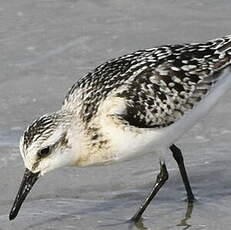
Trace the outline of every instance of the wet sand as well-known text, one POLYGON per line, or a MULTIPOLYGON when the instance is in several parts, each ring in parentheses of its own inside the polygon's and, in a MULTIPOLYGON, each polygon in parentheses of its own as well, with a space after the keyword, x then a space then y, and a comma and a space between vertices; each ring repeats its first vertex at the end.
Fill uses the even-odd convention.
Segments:
POLYGON ((0 0, 0 67, 1 71, 0 98, 1 111, 0 122, 0 170, 1 174, 0 193, 0 230, 11 229, 37 229, 41 230, 60 229, 96 230, 101 229, 109 230, 120 229, 181 230, 185 229, 196 230, 228 230, 231 224, 231 158, 230 154, 231 144, 231 124, 230 120, 231 102, 231 92, 226 94, 215 109, 182 138, 177 144, 182 148, 194 192, 198 200, 192 209, 184 202, 185 192, 176 164, 170 154, 166 160, 170 175, 170 179, 144 214, 143 221, 134 226, 127 222, 151 188, 159 167, 157 162, 152 155, 144 156, 130 161, 104 167, 76 168, 66 168, 52 172, 37 182, 23 206, 17 218, 9 223, 8 215, 20 183, 24 168, 18 147, 20 135, 28 124, 40 115, 54 111, 59 108, 66 93, 73 83, 91 69, 108 59, 139 49, 151 47, 162 44, 195 41, 200 41, 225 35, 230 33, 231 2, 227 0, 182 1, 184 0, 154 1, 102 0, 98 1, 90 0, 39 0, 35 1, 25 0, 14 0, 8 1, 0 0))

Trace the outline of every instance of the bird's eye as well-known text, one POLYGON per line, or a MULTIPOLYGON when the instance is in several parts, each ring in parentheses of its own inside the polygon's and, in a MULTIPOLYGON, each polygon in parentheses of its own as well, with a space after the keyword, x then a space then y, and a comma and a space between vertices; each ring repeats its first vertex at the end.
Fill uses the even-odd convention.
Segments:
POLYGON ((38 156, 40 157, 44 157, 49 155, 50 153, 50 147, 49 146, 47 147, 42 149, 38 152, 38 156))

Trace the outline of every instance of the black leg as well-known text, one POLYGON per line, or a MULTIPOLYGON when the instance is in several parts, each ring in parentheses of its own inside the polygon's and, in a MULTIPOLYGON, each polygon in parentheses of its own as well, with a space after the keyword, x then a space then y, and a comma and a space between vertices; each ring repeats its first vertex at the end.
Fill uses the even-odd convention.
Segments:
POLYGON ((141 217, 143 213, 151 201, 157 193, 167 180, 168 178, 168 174, 167 169, 165 163, 161 162, 160 163, 160 172, 157 176, 155 184, 151 192, 147 197, 136 213, 131 219, 133 221, 137 222, 141 217))
POLYGON ((174 144, 170 146, 170 150, 172 151, 174 159, 175 159, 177 163, 182 177, 187 194, 188 202, 190 202, 192 203, 195 199, 194 195, 193 195, 189 180, 187 174, 184 163, 184 161, 181 150, 175 145, 174 144))

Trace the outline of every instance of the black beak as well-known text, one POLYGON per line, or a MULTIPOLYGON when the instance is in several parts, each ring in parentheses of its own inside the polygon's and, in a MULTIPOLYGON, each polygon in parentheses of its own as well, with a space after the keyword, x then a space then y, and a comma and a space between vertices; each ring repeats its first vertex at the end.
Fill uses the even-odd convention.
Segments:
POLYGON ((27 195, 30 191, 34 184, 37 180, 39 176, 40 172, 36 173, 32 173, 30 170, 26 169, 24 175, 19 189, 16 197, 12 208, 9 217, 9 219, 12 220, 16 217, 19 211, 21 206, 27 195))

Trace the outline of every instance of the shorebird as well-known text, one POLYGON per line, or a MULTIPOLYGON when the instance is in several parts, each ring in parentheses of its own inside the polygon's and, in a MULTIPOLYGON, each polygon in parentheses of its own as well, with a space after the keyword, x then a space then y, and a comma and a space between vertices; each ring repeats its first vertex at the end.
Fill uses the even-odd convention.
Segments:
POLYGON ((43 116, 33 122, 22 135, 20 142, 20 151, 26 167, 25 173, 20 187, 9 216, 10 220, 16 217, 23 202, 37 179, 50 171, 65 166, 77 166, 102 165, 124 160, 147 153, 153 153, 160 161, 160 171, 157 177, 152 190, 133 217, 132 221, 138 221, 153 198, 168 179, 168 173, 164 158, 170 149, 178 165, 186 190, 188 202, 193 202, 195 199, 188 179, 181 150, 174 143, 215 105, 218 100, 231 86, 231 35, 201 43, 194 43, 178 45, 167 45, 141 50, 107 61, 76 82, 69 91, 60 110, 48 115, 43 116))

